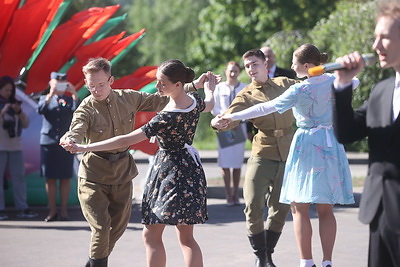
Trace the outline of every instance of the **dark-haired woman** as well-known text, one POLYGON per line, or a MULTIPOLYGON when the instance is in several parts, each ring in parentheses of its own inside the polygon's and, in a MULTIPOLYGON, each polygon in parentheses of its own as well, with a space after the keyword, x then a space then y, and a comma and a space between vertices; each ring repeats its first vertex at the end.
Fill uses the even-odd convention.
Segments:
POLYGON ((29 118, 24 112, 21 107, 21 102, 16 100, 16 87, 12 78, 7 76, 0 77, 0 221, 8 218, 4 211, 5 207, 4 191, 3 184, 5 177, 5 171, 8 170, 10 175, 13 186, 13 193, 15 208, 19 211, 17 216, 23 218, 32 218, 37 216, 37 214, 29 209, 27 202, 27 192, 26 183, 24 179, 24 163, 21 140, 22 129, 29 127, 29 118))
POLYGON ((206 178, 197 151, 191 146, 199 119, 200 112, 210 112, 214 105, 213 93, 216 83, 216 77, 211 73, 207 73, 207 79, 204 85, 205 97, 204 101, 197 93, 185 93, 184 88, 185 83, 192 83, 196 73, 178 60, 167 60, 160 65, 156 74, 157 80, 156 88, 161 96, 169 96, 170 100, 166 107, 161 111, 145 125, 128 134, 115 137, 99 142, 87 145, 65 144, 61 143, 68 151, 75 152, 94 151, 114 149, 142 141, 148 138, 157 138, 160 148, 155 157, 153 166, 145 186, 142 204, 142 222, 144 226, 143 234, 147 255, 147 265, 151 267, 166 266, 166 254, 162 239, 162 235, 166 225, 175 225, 177 234, 185 260, 187 266, 203 266, 203 262, 201 250, 193 235, 194 224, 202 224, 207 220, 206 193, 206 178))

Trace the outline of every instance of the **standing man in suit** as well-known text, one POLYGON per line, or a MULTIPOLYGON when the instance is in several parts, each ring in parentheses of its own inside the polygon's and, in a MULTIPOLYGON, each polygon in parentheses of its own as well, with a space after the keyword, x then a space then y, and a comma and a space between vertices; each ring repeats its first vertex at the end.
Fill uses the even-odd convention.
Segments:
POLYGON ((355 52, 338 59, 348 69, 337 71, 337 78, 334 83, 336 103, 334 107, 335 120, 334 125, 339 142, 344 143, 350 143, 368 136, 369 152, 369 171, 364 185, 364 189, 361 200, 359 217, 360 221, 370 226, 370 233, 368 267, 389 267, 400 266, 400 118, 399 114, 400 104, 400 1, 384 1, 379 6, 375 34, 376 38, 373 47, 379 56, 380 66, 384 68, 393 68, 396 72, 396 76, 379 82, 373 89, 368 99, 364 104, 354 111, 351 105, 352 96, 351 79, 360 72, 364 64, 359 53, 355 52))
POLYGON ((271 78, 283 76, 288 78, 295 79, 296 76, 294 71, 287 69, 281 68, 276 65, 276 57, 273 51, 270 47, 266 46, 264 46, 259 49, 262 51, 266 58, 268 73, 269 77, 271 78))

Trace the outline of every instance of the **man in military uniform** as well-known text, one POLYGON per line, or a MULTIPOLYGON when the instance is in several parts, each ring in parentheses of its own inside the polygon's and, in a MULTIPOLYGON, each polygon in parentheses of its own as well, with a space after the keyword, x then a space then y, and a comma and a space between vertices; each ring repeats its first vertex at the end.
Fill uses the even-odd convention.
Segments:
MULTIPOLYGON (((278 241, 288 214, 290 205, 279 203, 279 199, 285 164, 293 135, 292 123, 294 118, 291 109, 283 114, 275 113, 250 120, 259 131, 254 137, 252 144, 252 153, 247 163, 247 169, 243 188, 245 204, 246 227, 250 242, 256 256, 256 267, 274 266, 271 256, 278 241), (264 226, 264 207, 266 203, 268 207, 268 217, 264 226)), ((267 72, 267 64, 265 56, 261 50, 255 49, 246 52, 243 56, 244 65, 247 73, 253 81, 237 95, 228 109, 224 114, 227 114, 240 111, 257 104, 271 100, 282 94, 286 89, 297 81, 284 77, 270 79, 267 72)), ((239 121, 233 122, 229 124, 218 116, 212 120, 211 126, 219 130, 228 130, 236 127, 239 121)))

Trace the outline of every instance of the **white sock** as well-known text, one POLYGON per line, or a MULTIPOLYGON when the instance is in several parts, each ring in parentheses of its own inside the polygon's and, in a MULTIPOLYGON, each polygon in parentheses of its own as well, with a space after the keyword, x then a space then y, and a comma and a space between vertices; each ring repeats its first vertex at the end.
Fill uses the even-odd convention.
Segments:
POLYGON ((300 267, 311 267, 315 264, 314 263, 313 259, 300 259, 300 267))
POLYGON ((327 267, 325 266, 330 265, 332 267, 333 266, 331 261, 327 260, 322 262, 322 267, 327 267))

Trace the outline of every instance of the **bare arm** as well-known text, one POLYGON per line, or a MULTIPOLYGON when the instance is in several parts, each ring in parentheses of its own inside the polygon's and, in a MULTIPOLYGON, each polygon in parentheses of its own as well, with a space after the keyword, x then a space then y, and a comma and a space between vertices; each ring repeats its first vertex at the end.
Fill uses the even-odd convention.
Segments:
POLYGON ((71 153, 82 152, 93 151, 97 151, 112 150, 129 146, 132 144, 135 144, 144 140, 147 139, 145 134, 140 127, 132 132, 124 135, 117 136, 101 141, 85 145, 77 144, 73 142, 61 141, 60 144, 63 148, 71 153))
POLYGON ((208 72, 207 75, 207 79, 204 83, 204 87, 205 97, 204 101, 206 106, 203 112, 210 112, 214 107, 214 98, 213 94, 217 83, 217 79, 215 75, 210 72, 208 72))

